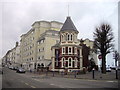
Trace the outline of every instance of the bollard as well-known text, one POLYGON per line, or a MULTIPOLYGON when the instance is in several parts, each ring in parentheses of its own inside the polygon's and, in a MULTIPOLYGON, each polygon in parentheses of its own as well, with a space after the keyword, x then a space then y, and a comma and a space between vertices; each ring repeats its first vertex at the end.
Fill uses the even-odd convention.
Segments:
POLYGON ((93 73, 93 80, 94 78, 94 68, 92 69, 93 73))
POLYGON ((116 66, 116 79, 118 79, 118 71, 116 66))
POLYGON ((54 76, 54 70, 53 72, 53 78, 54 76))
POLYGON ((62 74, 63 74, 64 77, 64 70, 62 74))
POLYGON ((48 73, 46 70, 46 75, 47 77, 48 73))
POLYGON ((76 77, 76 72, 75 70, 74 77, 75 79, 76 77))

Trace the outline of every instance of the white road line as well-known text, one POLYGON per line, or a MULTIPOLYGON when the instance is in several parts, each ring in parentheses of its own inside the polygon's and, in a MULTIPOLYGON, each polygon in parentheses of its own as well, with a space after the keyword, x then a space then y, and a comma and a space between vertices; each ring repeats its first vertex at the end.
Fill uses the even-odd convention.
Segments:
POLYGON ((53 85, 55 84, 51 84, 49 85, 53 85))
POLYGON ((31 86, 33 88, 37 88, 35 86, 31 86))
POLYGON ((28 85, 30 84, 26 83, 24 84, 28 85))
POLYGON ((33 79, 33 80, 41 82, 41 81, 37 79, 33 79))
POLYGON ((118 82, 116 81, 105 81, 108 82, 118 82))

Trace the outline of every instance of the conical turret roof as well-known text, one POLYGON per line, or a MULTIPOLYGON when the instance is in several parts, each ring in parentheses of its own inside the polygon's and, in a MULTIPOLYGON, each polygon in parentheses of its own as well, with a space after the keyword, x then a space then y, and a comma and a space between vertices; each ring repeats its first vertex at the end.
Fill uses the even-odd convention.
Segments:
POLYGON ((60 31, 60 32, 65 31, 73 31, 78 32, 70 17, 67 17, 67 18, 62 27, 60 31))

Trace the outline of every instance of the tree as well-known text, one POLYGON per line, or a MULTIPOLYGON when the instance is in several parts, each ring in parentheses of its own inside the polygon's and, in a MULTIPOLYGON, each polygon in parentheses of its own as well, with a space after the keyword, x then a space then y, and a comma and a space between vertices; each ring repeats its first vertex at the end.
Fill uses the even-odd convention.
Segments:
POLYGON ((102 73, 106 73, 106 55, 112 51, 114 47, 113 40, 114 42, 113 38, 114 39, 113 33, 110 25, 108 24, 103 24, 105 23, 102 24, 98 27, 96 29, 94 33, 93 32, 94 36, 93 35, 94 39, 94 48, 96 48, 97 52, 97 53, 101 54, 102 58, 102 73))

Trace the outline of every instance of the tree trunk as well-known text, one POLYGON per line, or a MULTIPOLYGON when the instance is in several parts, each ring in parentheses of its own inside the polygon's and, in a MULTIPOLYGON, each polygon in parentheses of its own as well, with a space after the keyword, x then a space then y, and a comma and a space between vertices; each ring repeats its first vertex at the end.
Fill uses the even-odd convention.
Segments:
POLYGON ((104 54, 102 54, 102 73, 105 74, 106 74, 106 55, 104 54))

